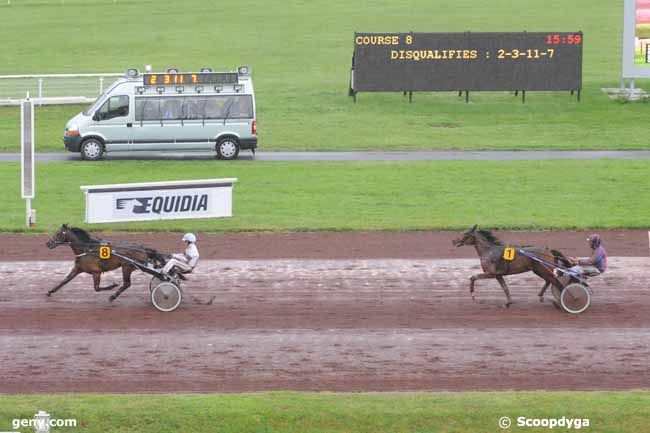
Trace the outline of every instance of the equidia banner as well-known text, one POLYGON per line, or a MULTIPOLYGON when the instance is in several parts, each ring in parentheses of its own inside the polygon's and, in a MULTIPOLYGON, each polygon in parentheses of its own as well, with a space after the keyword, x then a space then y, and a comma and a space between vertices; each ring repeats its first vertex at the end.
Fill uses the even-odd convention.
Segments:
POLYGON ((227 179, 216 179, 128 184, 84 186, 79 187, 84 191, 86 200, 86 223, 100 223, 172 219, 183 219, 232 217, 232 188, 237 179, 229 178, 227 179))

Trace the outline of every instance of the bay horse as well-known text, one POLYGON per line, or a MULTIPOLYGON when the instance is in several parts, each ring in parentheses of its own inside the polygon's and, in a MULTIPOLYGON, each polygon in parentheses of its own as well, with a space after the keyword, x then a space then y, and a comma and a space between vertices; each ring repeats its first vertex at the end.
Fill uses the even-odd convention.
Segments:
POLYGON ((63 224, 57 232, 50 238, 46 244, 48 248, 52 249, 65 244, 69 245, 75 255, 74 267, 62 281, 46 293, 50 296, 81 273, 88 273, 93 276, 94 288, 96 292, 111 290, 119 285, 114 283, 104 287, 100 286, 101 274, 122 267, 123 284, 109 299, 113 301, 131 285, 131 275, 137 268, 128 261, 113 254, 107 259, 100 259, 99 254, 99 248, 103 245, 108 245, 114 250, 125 256, 141 263, 147 263, 151 262, 160 267, 164 265, 169 256, 140 245, 122 244, 113 245, 99 239, 95 239, 82 229, 63 224))
POLYGON ((479 257, 483 273, 471 276, 470 281, 470 294, 475 301, 474 288, 476 280, 487 279, 496 279, 502 287, 507 299, 505 306, 508 307, 512 304, 512 300, 509 289, 503 276, 522 273, 531 271, 543 279, 546 283, 539 293, 540 301, 543 301, 543 294, 551 284, 561 289, 565 286, 555 275, 551 266, 539 262, 517 251, 522 250, 549 263, 560 264, 567 266, 571 265, 570 260, 559 251, 532 246, 505 245, 500 241, 488 230, 479 230, 476 225, 463 233, 461 237, 452 241, 456 248, 465 245, 473 245, 479 257), (506 248, 514 248, 514 255, 509 261, 504 258, 506 248))

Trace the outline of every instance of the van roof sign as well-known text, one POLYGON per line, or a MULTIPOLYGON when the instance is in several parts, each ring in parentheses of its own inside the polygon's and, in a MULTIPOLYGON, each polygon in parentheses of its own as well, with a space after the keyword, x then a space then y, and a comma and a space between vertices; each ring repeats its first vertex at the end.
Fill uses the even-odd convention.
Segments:
POLYGON ((153 86, 176 85, 189 84, 187 85, 198 84, 205 84, 209 85, 220 84, 237 84, 239 76, 237 72, 211 72, 209 73, 165 73, 143 74, 144 85, 153 86))

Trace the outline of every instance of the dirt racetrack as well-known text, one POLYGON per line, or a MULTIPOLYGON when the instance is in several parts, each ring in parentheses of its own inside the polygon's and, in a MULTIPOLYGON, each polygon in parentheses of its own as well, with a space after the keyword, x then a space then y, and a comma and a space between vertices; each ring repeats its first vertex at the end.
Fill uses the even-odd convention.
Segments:
MULTIPOLYGON (((116 392, 303 390, 357 391, 361 390, 650 389, 650 317, 648 236, 646 231, 602 232, 610 254, 608 273, 592 280, 593 302, 589 311, 576 317, 556 309, 549 300, 540 304, 536 295, 543 282, 530 273, 507 278, 515 303, 509 310, 503 309, 504 296, 496 281, 477 282, 478 302, 470 302, 467 278, 479 268, 472 248, 452 249, 450 233, 366 233, 200 235, 202 261, 183 287, 185 300, 178 312, 164 314, 153 310, 148 297, 148 276, 134 273, 134 285, 111 305, 108 292, 94 293, 90 275, 82 275, 48 299, 44 293, 67 273, 73 258, 66 246, 51 252, 44 247, 45 236, 0 235, 0 345, 0 393, 85 391, 116 392)), ((552 245, 571 255, 586 255, 584 233, 502 233, 498 236, 508 241, 552 245)), ((133 240, 170 251, 177 245, 178 234, 118 234, 105 237, 133 240)), ((103 282, 120 281, 120 273, 105 274, 103 282)))

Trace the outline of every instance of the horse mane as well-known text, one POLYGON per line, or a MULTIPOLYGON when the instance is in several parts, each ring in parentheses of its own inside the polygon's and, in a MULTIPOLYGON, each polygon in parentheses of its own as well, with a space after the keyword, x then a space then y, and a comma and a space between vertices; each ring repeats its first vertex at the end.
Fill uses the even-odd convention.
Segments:
POLYGON ((557 250, 552 249, 550 250, 554 258, 555 263, 559 263, 568 268, 569 268, 573 265, 572 264, 568 258, 561 252, 557 250))
POLYGON ((98 240, 91 237, 88 232, 80 228, 75 227, 71 227, 70 229, 75 235, 79 240, 80 242, 89 243, 95 243, 99 242, 98 240))
POLYGON ((479 229, 478 231, 477 229, 477 233, 481 235, 489 242, 498 245, 503 245, 503 244, 499 239, 494 236, 490 230, 483 229, 479 229))

